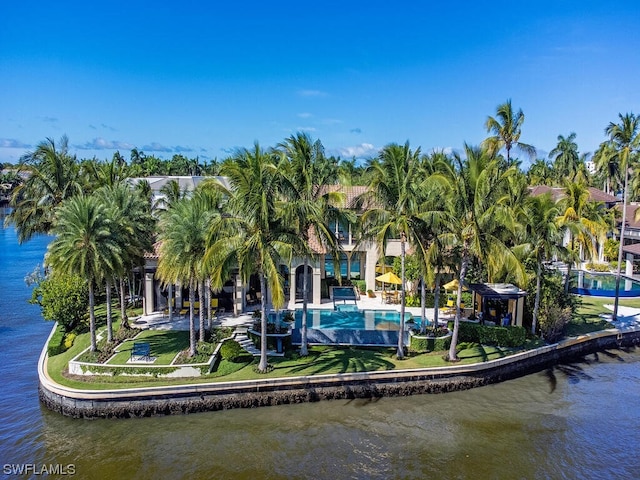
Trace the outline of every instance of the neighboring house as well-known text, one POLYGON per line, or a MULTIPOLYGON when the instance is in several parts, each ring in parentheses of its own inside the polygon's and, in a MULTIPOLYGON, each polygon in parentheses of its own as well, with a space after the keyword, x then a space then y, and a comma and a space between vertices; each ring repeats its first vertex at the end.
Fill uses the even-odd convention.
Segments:
MULTIPOLYGON (((315 236, 311 235, 310 244, 316 255, 309 263, 308 299, 311 303, 318 304, 331 296, 331 286, 338 284, 338 276, 351 280, 365 280, 367 289, 375 290, 376 269, 381 255, 375 244, 368 242, 356 243, 355 225, 336 222, 331 226, 343 250, 339 260, 339 270, 337 270, 333 257, 323 249, 315 236)), ((175 296, 175 307, 179 309, 188 298, 188 287, 164 288, 155 276, 158 260, 159 243, 155 243, 153 252, 145 254, 143 301, 144 314, 148 314, 165 309, 170 302, 168 297, 175 296)), ((245 311, 248 305, 257 304, 257 294, 260 288, 257 276, 252 276, 248 284, 244 284, 235 276, 227 282, 222 292, 215 293, 219 306, 229 311, 234 309, 238 312, 245 311)), ((303 283, 304 259, 296 256, 290 265, 281 265, 280 269, 285 278, 285 292, 288 296, 289 308, 293 308, 295 303, 303 300, 303 283)), ((206 177, 194 177, 159 176, 132 179, 132 185, 144 180, 148 181, 154 197, 154 205, 164 198, 160 189, 169 182, 174 179, 179 181, 181 191, 192 192, 206 177)), ((345 196, 343 207, 354 210, 357 216, 356 199, 368 189, 363 186, 350 186, 328 185, 327 191, 341 191, 345 196)), ((386 256, 400 256, 400 240, 393 240, 387 244, 386 256)), ((214 177, 225 185, 229 187, 226 177, 214 177)))
MULTIPOLYGON (((640 207, 640 203, 636 202, 632 202, 626 206, 626 217, 623 247, 623 252, 625 264, 624 268, 626 276, 631 276, 634 270, 633 266, 636 258, 640 257, 640 219, 636 221, 636 212, 640 207)), ((622 212, 622 205, 618 205, 617 208, 622 212)), ((621 221, 622 215, 620 215, 620 223, 621 221)))
MULTIPOLYGON (((620 208, 621 199, 594 187, 588 187, 590 202, 601 202, 606 209, 615 207, 620 208)), ((565 196, 566 189, 562 187, 552 187, 544 185, 527 187, 531 196, 537 196, 549 193, 554 201, 558 201, 565 196)), ((596 242, 596 248, 598 252, 598 262, 604 262, 604 245, 596 242)), ((565 247, 571 243, 571 236, 570 232, 566 232, 564 242, 565 247)), ((611 232, 606 236, 610 237, 615 236, 615 232, 611 232)), ((640 242, 640 235, 638 239, 640 242)))

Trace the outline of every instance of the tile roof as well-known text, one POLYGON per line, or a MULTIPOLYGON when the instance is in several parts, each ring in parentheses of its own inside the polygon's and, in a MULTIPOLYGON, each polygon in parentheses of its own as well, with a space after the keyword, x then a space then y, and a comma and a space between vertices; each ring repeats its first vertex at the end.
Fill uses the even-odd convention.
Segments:
MULTIPOLYGON (((546 185, 528 186, 529 191, 532 196, 537 196, 550 193, 554 201, 556 201, 565 196, 565 188, 561 187, 551 187, 546 185)), ((621 202, 621 199, 594 187, 588 187, 589 195, 589 200, 595 202, 614 203, 621 202)))
POLYGON ((145 252, 143 256, 144 259, 159 259, 159 255, 161 243, 160 241, 153 243, 153 251, 151 252, 145 252))

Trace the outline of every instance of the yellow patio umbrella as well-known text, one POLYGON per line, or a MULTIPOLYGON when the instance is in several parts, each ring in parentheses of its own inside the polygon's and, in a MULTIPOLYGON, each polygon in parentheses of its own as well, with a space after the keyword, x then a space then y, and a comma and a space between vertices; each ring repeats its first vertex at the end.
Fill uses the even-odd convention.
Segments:
POLYGON ((400 278, 392 272, 388 272, 384 274, 376 277, 375 279, 380 282, 385 283, 397 284, 401 284, 402 282, 400 278))
MULTIPOLYGON (((453 279, 453 280, 443 285, 444 290, 458 291, 457 290, 459 286, 459 280, 457 279, 453 279)), ((463 291, 468 291, 467 287, 463 285, 463 291)))
POLYGON ((384 293, 385 291, 385 286, 384 288, 385 283, 394 284, 398 285, 402 283, 402 280, 396 275, 392 272, 388 272, 376 277, 376 281, 382 282, 383 286, 382 289, 384 293))

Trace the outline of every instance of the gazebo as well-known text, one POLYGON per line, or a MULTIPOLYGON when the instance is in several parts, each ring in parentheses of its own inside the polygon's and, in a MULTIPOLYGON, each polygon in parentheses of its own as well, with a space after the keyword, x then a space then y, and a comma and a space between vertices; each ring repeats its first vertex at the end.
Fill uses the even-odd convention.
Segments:
POLYGON ((500 283, 479 283, 467 285, 473 296, 473 303, 475 311, 482 313, 482 318, 485 324, 492 322, 496 325, 513 325, 522 326, 523 320, 524 302, 527 292, 512 284, 500 283))

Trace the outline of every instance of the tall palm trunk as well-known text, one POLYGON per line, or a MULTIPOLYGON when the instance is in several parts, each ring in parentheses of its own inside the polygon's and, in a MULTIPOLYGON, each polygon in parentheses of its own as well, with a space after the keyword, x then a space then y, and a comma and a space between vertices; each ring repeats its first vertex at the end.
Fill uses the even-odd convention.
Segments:
POLYGON ((304 258, 303 287, 303 303, 301 325, 301 341, 300 356, 308 356, 307 333, 308 295, 308 268, 309 258, 306 254, 304 258))
POLYGON ((620 235, 617 270, 614 307, 612 317, 612 321, 616 321, 618 314, 619 298, 620 282, 623 253, 625 229, 626 217, 627 196, 628 176, 629 169, 625 164, 625 178, 623 192, 623 211, 620 235))
POLYGON ((205 339, 205 304, 206 300, 204 294, 204 281, 200 281, 198 284, 198 296, 200 300, 199 313, 199 341, 204 343, 205 339))
POLYGON ((448 356, 450 361, 456 361, 458 360, 456 351, 458 339, 459 331, 462 289, 465 280, 469 262, 469 257, 468 248, 464 247, 463 252, 460 269, 459 282, 457 293, 456 310, 454 321, 454 327, 448 356))
POLYGON ((406 236, 403 231, 401 234, 401 279, 402 283, 401 288, 401 300, 400 323, 397 352, 397 358, 400 359, 404 358, 404 349, 405 311, 405 288, 406 274, 405 269, 406 243, 406 236))
POLYGON ((424 333, 426 329, 426 293, 425 276, 422 276, 421 281, 421 322, 420 333, 424 333))
POLYGON ((205 297, 207 308, 207 312, 208 328, 211 333, 212 330, 212 311, 211 302, 212 304, 211 297, 211 289, 210 278, 207 278, 205 288, 205 297))
POLYGON ((90 279, 88 283, 89 297, 89 304, 90 326, 90 338, 91 344, 90 351, 94 353, 97 349, 96 334, 96 328, 95 305, 95 296, 94 289, 93 280, 90 279))
POLYGON ((120 305, 121 323, 120 328, 124 328, 126 329, 130 328, 128 321, 128 317, 126 311, 127 304, 126 300, 125 289, 125 281, 122 277, 119 279, 120 301, 120 305))
POLYGON ((262 295, 261 298, 261 347, 260 360, 258 370, 262 373, 266 373, 268 365, 267 358, 267 334, 266 295, 266 280, 265 276, 262 272, 260 275, 260 283, 262 295))
POLYGON ((192 357, 196 355, 196 340, 194 307, 195 299, 195 292, 196 288, 194 284, 195 284, 195 280, 191 277, 189 284, 189 299, 190 303, 189 312, 190 324, 189 322, 190 334, 190 351, 189 356, 192 357))
POLYGON ((532 335, 536 334, 537 323, 540 303, 541 289, 542 267, 542 262, 538 260, 538 265, 536 283, 536 297, 535 297, 531 331, 532 335))
POLYGON ((438 329, 439 325, 438 320, 439 308, 440 286, 440 280, 441 280, 439 271, 435 276, 435 280, 434 303, 434 329, 438 329))
POLYGON ((106 311, 107 333, 107 340, 110 344, 113 340, 112 310, 111 299, 111 279, 107 277, 106 282, 106 311))

